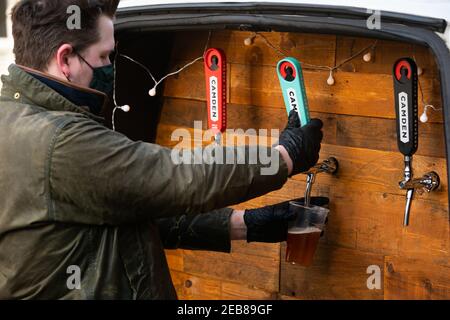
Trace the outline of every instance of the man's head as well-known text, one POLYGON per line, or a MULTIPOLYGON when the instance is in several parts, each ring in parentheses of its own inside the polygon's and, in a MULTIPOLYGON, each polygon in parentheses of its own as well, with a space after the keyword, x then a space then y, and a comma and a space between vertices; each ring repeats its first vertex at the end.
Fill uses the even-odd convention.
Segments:
POLYGON ((14 41, 14 51, 17 64, 41 71, 63 79, 67 79, 76 84, 88 87, 93 77, 93 71, 90 66, 94 68, 100 67, 110 64, 109 55, 114 49, 114 39, 113 18, 120 0, 22 0, 15 5, 12 11, 12 25, 14 41), (74 11, 68 10, 72 5, 80 9, 80 29, 68 27, 68 20, 73 18, 74 11))

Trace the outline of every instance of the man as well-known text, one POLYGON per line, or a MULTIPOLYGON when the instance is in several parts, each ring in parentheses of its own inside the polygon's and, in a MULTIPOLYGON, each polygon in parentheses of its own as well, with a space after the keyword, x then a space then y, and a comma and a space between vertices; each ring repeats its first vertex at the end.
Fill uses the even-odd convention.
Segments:
POLYGON ((293 112, 276 148, 270 149, 273 155, 280 156, 279 170, 275 175, 263 176, 261 172, 262 164, 193 165, 172 163, 169 149, 157 145, 131 141, 123 135, 105 128, 100 113, 111 90, 113 72, 109 56, 114 48, 113 19, 119 0, 99 1, 67 0, 25 0, 19 2, 12 10, 15 63, 9 67, 9 76, 2 76, 3 86, 0 99, 0 185, 2 193, 0 200, 0 299, 176 299, 164 253, 164 247, 229 251, 231 239, 271 242, 285 241, 288 220, 292 218, 288 212, 286 203, 253 210, 239 211, 224 208, 281 188, 289 176, 306 170, 317 162, 322 136, 320 120, 313 120, 310 125, 301 128, 293 112), (76 4, 81 10, 82 30, 70 30, 66 28, 67 8, 76 4))

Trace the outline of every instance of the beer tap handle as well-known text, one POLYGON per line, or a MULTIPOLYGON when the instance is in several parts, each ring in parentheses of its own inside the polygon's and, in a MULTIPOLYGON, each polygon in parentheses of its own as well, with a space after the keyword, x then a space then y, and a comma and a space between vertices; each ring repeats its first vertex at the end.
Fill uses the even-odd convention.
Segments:
POLYGON ((395 103, 396 116, 397 120, 396 126, 397 130, 397 142, 400 152, 405 156, 411 157, 417 151, 418 143, 418 118, 417 67, 415 62, 409 58, 402 58, 395 63, 394 68, 394 81, 395 103))
POLYGON ((213 48, 209 48, 204 55, 204 64, 206 87, 206 96, 208 112, 208 128, 213 131, 215 143, 221 144, 221 140, 222 134, 227 130, 227 110, 226 87, 227 72, 226 65, 226 55, 221 49, 213 48))
MULTIPOLYGON (((405 165, 404 172, 404 178, 403 182, 407 182, 411 180, 413 175, 411 163, 412 157, 417 150, 418 146, 418 93, 417 89, 418 85, 417 71, 417 67, 413 59, 407 58, 402 58, 395 63, 393 71, 394 75, 395 108, 396 114, 397 143, 399 150, 404 156, 404 161, 405 165)), ((413 199, 414 189, 407 189, 406 202, 404 217, 404 226, 409 225, 409 218, 412 199, 413 199)))
POLYGON ((310 119, 308 104, 302 69, 298 60, 292 57, 288 57, 279 61, 277 68, 277 73, 279 78, 287 113, 289 114, 291 110, 296 110, 299 116, 301 127, 309 123, 310 119))

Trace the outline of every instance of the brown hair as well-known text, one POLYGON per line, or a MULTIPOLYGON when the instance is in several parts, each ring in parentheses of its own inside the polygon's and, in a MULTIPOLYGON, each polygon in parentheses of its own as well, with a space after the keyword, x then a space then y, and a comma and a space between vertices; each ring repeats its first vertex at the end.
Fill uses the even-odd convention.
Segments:
POLYGON ((21 0, 12 8, 12 31, 14 39, 14 51, 16 63, 22 65, 39 70, 44 71, 60 46, 66 43, 71 44, 79 53, 91 45, 99 41, 100 37, 97 27, 99 17, 103 14, 113 19, 120 0, 21 0), (67 27, 67 22, 69 18, 68 7, 74 5, 80 8, 81 29, 71 29, 67 27))

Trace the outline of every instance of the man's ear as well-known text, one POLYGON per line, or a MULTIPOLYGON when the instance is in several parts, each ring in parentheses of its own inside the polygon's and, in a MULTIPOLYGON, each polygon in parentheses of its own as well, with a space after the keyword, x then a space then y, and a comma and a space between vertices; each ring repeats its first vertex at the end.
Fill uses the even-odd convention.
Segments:
POLYGON ((69 79, 70 76, 70 72, 69 59, 74 57, 73 56, 74 51, 72 46, 68 44, 62 44, 58 49, 56 55, 56 60, 57 66, 60 71, 62 75, 69 79))

